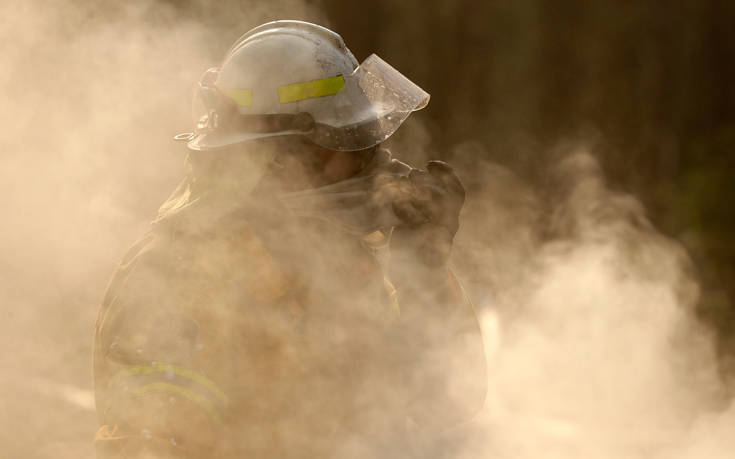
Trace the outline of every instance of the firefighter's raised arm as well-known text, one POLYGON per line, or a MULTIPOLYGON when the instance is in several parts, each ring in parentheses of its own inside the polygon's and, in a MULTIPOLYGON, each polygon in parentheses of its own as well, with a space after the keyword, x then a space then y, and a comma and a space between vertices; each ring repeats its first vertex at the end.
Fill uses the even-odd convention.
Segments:
POLYGON ((390 277, 396 288, 401 311, 402 337, 401 341, 407 350, 410 380, 414 384, 415 398, 409 409, 409 415, 420 428, 437 431, 466 420, 481 408, 485 396, 486 382, 486 365, 479 325, 475 310, 459 281, 449 267, 449 262, 454 236, 459 226, 459 214, 464 202, 465 190, 450 166, 442 161, 430 161, 425 170, 412 170, 404 181, 404 187, 408 190, 407 197, 394 204, 394 213, 405 222, 394 229, 391 239, 390 277))

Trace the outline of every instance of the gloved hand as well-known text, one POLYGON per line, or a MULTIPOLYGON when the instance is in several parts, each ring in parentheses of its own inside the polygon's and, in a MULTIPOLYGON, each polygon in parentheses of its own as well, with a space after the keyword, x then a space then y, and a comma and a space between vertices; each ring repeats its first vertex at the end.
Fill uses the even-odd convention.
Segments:
POLYGON ((395 195, 399 197, 392 204, 394 213, 403 223, 395 227, 391 239, 391 253, 394 261, 400 263, 413 259, 428 268, 444 267, 448 262, 454 237, 459 227, 459 215, 465 199, 465 189, 451 167, 446 162, 434 160, 427 163, 426 170, 414 169, 407 176, 400 179, 397 186, 401 192, 395 195))

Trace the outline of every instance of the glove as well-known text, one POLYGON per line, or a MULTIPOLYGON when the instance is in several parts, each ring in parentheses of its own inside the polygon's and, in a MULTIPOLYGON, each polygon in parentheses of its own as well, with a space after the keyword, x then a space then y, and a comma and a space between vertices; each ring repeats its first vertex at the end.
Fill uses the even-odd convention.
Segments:
POLYGON ((403 191, 397 194, 399 198, 393 202, 393 212, 402 222, 394 228, 391 238, 391 251, 394 261, 401 262, 412 258, 428 268, 438 268, 446 265, 450 257, 453 240, 459 226, 459 215, 465 200, 465 189, 451 167, 446 162, 434 160, 427 163, 426 170, 413 169, 408 176, 402 177, 397 186, 403 191))

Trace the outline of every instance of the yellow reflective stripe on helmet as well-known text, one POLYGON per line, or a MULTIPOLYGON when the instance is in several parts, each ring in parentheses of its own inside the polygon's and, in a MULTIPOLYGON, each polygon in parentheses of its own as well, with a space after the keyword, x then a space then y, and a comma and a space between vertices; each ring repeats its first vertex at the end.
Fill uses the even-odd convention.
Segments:
POLYGON ((215 397, 225 404, 229 401, 227 395, 212 381, 200 373, 189 369, 167 364, 153 364, 149 365, 143 365, 127 368, 119 371, 109 382, 108 387, 111 387, 124 378, 133 376, 146 375, 159 372, 162 373, 171 373, 186 378, 199 384, 209 389, 215 397))
POLYGON ((278 87, 279 101, 283 104, 307 99, 327 96, 336 94, 343 90, 345 83, 343 75, 336 75, 338 76, 323 79, 300 83, 291 84, 278 87))
POLYGON ((157 382, 138 387, 132 391, 134 394, 141 395, 152 393, 165 393, 173 395, 177 395, 190 401, 202 408, 218 425, 222 423, 220 415, 214 405, 204 397, 188 389, 173 384, 157 382))
POLYGON ((222 92, 237 103, 238 106, 248 107, 252 106, 252 89, 222 89, 222 92))

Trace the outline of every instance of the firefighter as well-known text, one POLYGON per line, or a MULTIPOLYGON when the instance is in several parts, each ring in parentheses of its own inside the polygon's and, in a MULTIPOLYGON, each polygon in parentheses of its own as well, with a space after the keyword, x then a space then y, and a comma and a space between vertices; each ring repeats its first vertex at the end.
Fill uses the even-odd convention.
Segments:
POLYGON ((374 54, 359 65, 336 32, 301 21, 274 21, 248 31, 228 51, 220 67, 206 71, 199 83, 195 103, 195 132, 187 136, 189 174, 162 207, 148 232, 132 247, 115 272, 100 309, 95 332, 94 371, 99 428, 95 441, 99 458, 315 458, 424 457, 426 440, 470 417, 483 403, 486 377, 480 332, 473 308, 447 264, 464 199, 464 189, 448 164, 431 160, 422 171, 394 159, 381 145, 413 111, 425 107, 430 96, 374 54))

